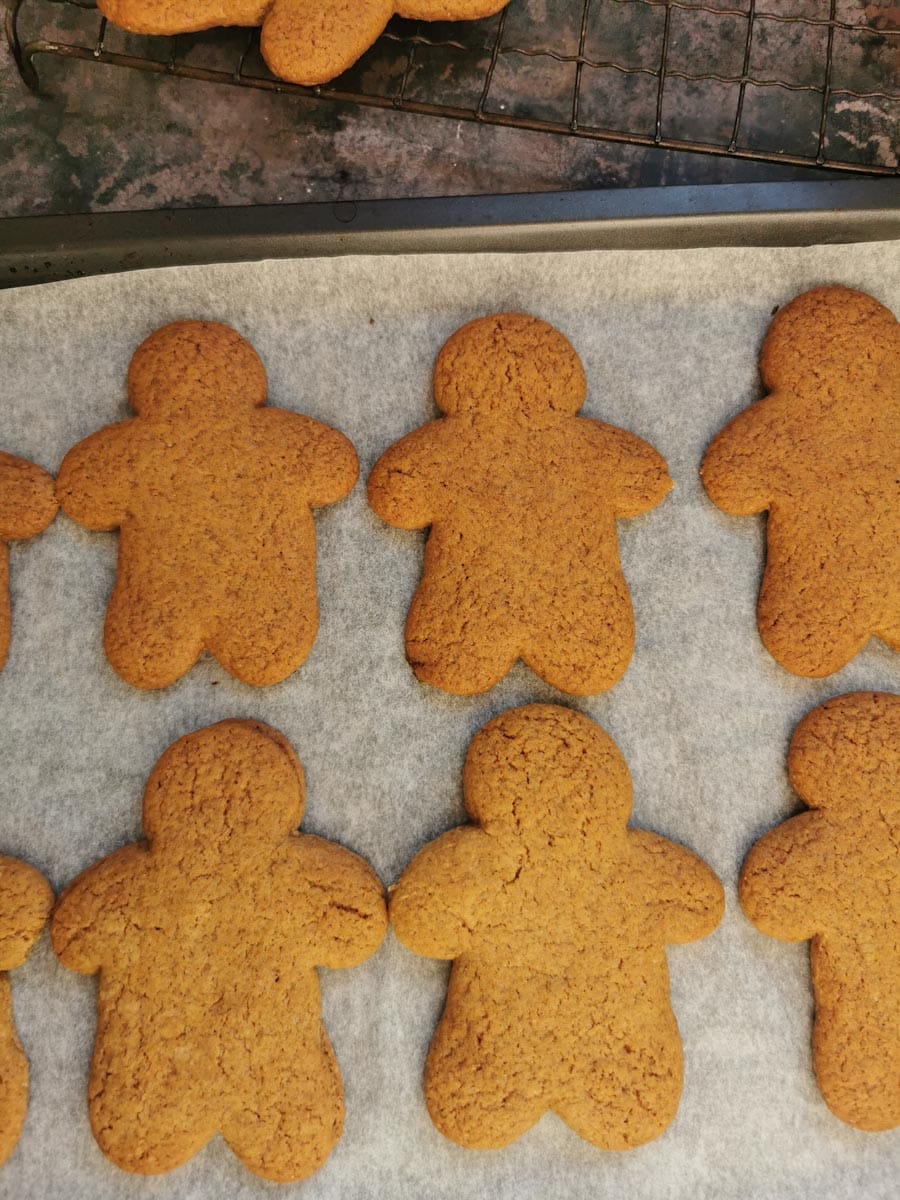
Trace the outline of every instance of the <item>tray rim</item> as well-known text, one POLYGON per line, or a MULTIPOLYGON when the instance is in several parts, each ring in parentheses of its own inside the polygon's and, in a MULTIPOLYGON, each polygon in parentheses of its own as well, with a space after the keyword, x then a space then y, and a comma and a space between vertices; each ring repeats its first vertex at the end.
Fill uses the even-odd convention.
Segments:
POLYGON ((354 254, 564 251, 591 249, 681 249, 697 247, 749 245, 801 246, 819 243, 900 239, 900 179, 841 180, 669 187, 204 208, 190 208, 6 218, 0 219, 0 289, 154 267, 354 254))

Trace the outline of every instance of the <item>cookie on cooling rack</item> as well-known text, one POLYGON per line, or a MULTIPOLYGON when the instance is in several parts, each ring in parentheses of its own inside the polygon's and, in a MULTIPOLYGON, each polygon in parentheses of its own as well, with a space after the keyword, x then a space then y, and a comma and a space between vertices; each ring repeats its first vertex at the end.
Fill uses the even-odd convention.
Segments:
POLYGON ((268 67, 283 80, 310 87, 327 82, 347 70, 372 46, 394 14, 410 19, 429 21, 475 20, 493 15, 505 7, 509 0, 173 0, 98 0, 98 8, 111 23, 132 32, 151 35, 170 35, 204 30, 219 26, 262 26, 261 50, 268 67))

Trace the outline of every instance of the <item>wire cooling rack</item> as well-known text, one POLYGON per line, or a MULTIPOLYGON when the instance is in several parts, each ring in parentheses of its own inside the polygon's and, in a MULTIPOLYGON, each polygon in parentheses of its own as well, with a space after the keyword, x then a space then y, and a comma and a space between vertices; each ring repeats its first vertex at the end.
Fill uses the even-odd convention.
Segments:
POLYGON ((564 135, 770 162, 888 175, 900 174, 900 11, 893 0, 517 0, 496 17, 478 22, 444 24, 396 20, 356 66, 331 84, 309 89, 285 83, 272 76, 260 57, 258 30, 225 30, 168 38, 130 36, 107 23, 88 0, 10 0, 6 21, 9 43, 25 83, 39 90, 38 59, 44 56, 78 59, 204 81, 564 135), (37 34, 22 35, 26 16, 37 34))

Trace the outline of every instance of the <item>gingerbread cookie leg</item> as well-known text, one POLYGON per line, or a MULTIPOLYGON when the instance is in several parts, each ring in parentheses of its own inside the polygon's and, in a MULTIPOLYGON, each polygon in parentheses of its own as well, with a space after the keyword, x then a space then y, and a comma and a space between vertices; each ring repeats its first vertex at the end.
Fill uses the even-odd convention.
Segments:
POLYGON ((540 638, 523 657, 526 664, 541 678, 552 686, 573 695, 593 695, 609 690, 621 677, 627 668, 633 652, 635 623, 628 587, 621 575, 593 597, 569 597, 564 594, 554 594, 541 624, 551 632, 540 638))
MULTIPOLYGON (((577 1134, 598 1148, 606 1150, 629 1150, 655 1139, 670 1125, 676 1115, 681 1095, 683 1070, 680 1040, 673 1020, 672 1037, 666 1041, 657 1040, 653 1045, 641 1044, 647 1033, 636 1030, 633 1038, 624 1041, 617 1053, 610 1053, 610 1046, 600 1045, 598 1059, 575 1071, 567 1080, 563 1094, 553 1105, 553 1111, 577 1134)), ((581 1049, 589 1056, 591 1047, 587 1038, 581 1049)))
POLYGON ((261 687, 281 682, 306 660, 316 639, 318 627, 318 604, 314 568, 308 575, 285 579, 279 588, 276 583, 270 592, 262 592, 252 577, 236 584, 239 590, 216 634, 207 641, 208 650, 230 674, 250 685, 261 687))
POLYGON ((312 1052, 306 1060, 285 1062, 284 1069, 272 1071, 273 1053, 268 1046, 259 1056, 259 1063, 250 1063, 250 1076, 256 1087, 256 1094, 245 1098, 240 1108, 223 1123, 222 1134, 228 1145, 249 1170, 264 1178, 284 1183, 302 1180, 312 1174, 326 1161, 341 1135, 344 1115, 343 1090, 335 1058, 327 1037, 323 1037, 320 1053, 312 1052))
POLYGON ((510 1082, 520 1077, 522 1049, 517 1030, 504 1025, 502 1014, 490 1011, 491 1005, 488 999, 473 1012, 480 983, 476 975, 468 978, 458 969, 451 977, 445 1011, 433 1041, 426 1064, 425 1091, 427 1109, 437 1129, 455 1143, 469 1149, 499 1149, 515 1141, 538 1121, 547 1108, 537 1086, 532 1093, 511 1089, 510 1082))
POLYGON ((163 688, 175 682, 192 667, 203 651, 202 628, 194 606, 187 602, 172 604, 172 597, 160 594, 152 575, 152 564, 148 564, 148 578, 136 579, 133 569, 127 575, 121 574, 110 598, 104 629, 104 647, 110 663, 121 678, 133 686, 148 690, 163 688))
MULTIPOLYGON (((896 1035, 896 1024, 884 1018, 890 1003, 864 1005, 848 994, 840 978, 842 964, 821 939, 814 939, 810 954, 811 973, 816 999, 816 1017, 813 1032, 813 1064, 818 1086, 828 1107, 840 1120, 873 1133, 900 1127, 900 1039, 896 1035)), ((891 983, 885 979, 884 995, 888 993, 891 983)), ((866 981, 865 988, 872 990, 872 981, 866 981)))
POLYGON ((151 1029, 144 1025, 139 1046, 125 1029, 119 1030, 115 996, 101 994, 98 1015, 98 1035, 88 1091, 90 1124, 96 1141, 107 1158, 122 1170, 147 1175, 161 1174, 185 1163, 211 1139, 218 1127, 212 1110, 217 1101, 208 1088, 208 1051, 191 1040, 185 1015, 173 1010, 159 1014, 151 1029))
POLYGON ((518 657, 516 650, 503 636, 502 613, 492 601, 478 596, 475 581, 468 580, 463 571, 453 570, 439 573, 429 570, 429 559, 438 557, 432 549, 435 540, 433 536, 426 549, 424 577, 411 603, 406 626, 406 656, 416 676, 421 681, 456 695, 474 695, 488 690, 506 675, 518 657))
POLYGON ((776 513, 770 516, 768 526, 769 556, 758 601, 757 614, 760 637, 769 652, 787 670, 806 677, 817 678, 829 675, 845 666, 867 643, 874 627, 871 603, 864 597, 854 596, 839 582, 843 574, 840 556, 834 553, 830 563, 811 559, 804 564, 799 546, 788 552, 790 567, 786 570, 781 556, 787 551, 781 545, 786 539, 776 513))
POLYGON ((16 1035, 13 1019, 10 982, 5 976, 0 975, 0 1165, 7 1160, 18 1141, 27 1110, 29 1069, 27 1059, 16 1035))

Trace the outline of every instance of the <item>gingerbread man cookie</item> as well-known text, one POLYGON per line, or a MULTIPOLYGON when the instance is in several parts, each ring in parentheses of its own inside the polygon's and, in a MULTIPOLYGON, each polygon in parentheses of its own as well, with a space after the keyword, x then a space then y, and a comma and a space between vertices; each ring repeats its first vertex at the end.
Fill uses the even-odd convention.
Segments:
POLYGON ((776 314, 765 339, 759 363, 768 395, 740 413, 711 443, 700 472, 711 501, 728 514, 749 515, 768 510, 766 567, 758 602, 758 627, 766 648, 785 669, 802 676, 825 677, 847 664, 873 635, 900 651, 900 325, 890 311, 871 297, 844 287, 821 287, 801 295, 776 314))
POLYGON ((347 70, 373 45, 393 15, 421 21, 474 20, 494 15, 507 5, 510 0, 173 0, 98 0, 98 8, 111 23, 136 33, 169 35, 203 30, 218 26, 262 26, 261 52, 269 68, 279 77, 297 84, 312 86, 327 82, 347 70))
POLYGON ((128 373, 129 402, 138 417, 103 428, 66 454, 56 483, 60 506, 71 519, 92 530, 120 530, 118 577, 107 612, 104 642, 108 660, 124 680, 141 689, 162 688, 185 674, 206 648, 236 678, 259 687, 279 682, 301 665, 312 648, 318 625, 315 536, 311 508, 330 504, 349 494, 359 473, 355 449, 341 433, 304 415, 266 406, 266 374, 253 348, 227 325, 183 320, 158 329, 135 351, 128 373))
POLYGON ((31 537, 41 532, 52 522, 57 510, 53 477, 34 464, 0 451, 0 671, 5 664, 9 648, 11 625, 11 609, 9 591, 9 554, 6 542, 31 537))
POLYGON ((682 1085, 682 1047, 670 1000, 665 946, 705 937, 720 921, 724 902, 721 884, 705 864, 686 849, 660 836, 626 827, 632 802, 629 771, 614 742, 588 718, 558 706, 534 705, 505 712, 485 726, 471 742, 463 775, 466 809, 477 824, 452 830, 424 848, 407 868, 392 894, 390 913, 395 934, 412 951, 428 957, 454 960, 444 1012, 431 1046, 425 1073, 426 1105, 439 1131, 468 1148, 499 1148, 518 1138, 548 1110, 557 1113, 576 1133, 602 1149, 629 1149, 657 1137, 675 1117, 682 1085))
POLYGON ((786 941, 811 941, 810 962, 816 1009, 813 1033, 813 1064, 819 1087, 829 1108, 840 1119, 863 1130, 878 1131, 900 1126, 900 696, 880 693, 857 693, 840 696, 811 711, 797 726, 788 755, 790 783, 810 810, 778 826, 756 843, 745 861, 740 882, 740 900, 747 917, 766 935, 786 941))
POLYGON ((408 613, 406 655, 420 681, 466 696, 491 689, 519 657, 548 683, 570 694, 589 695, 609 689, 625 672, 634 647, 634 618, 619 558, 615 520, 650 511, 672 487, 663 459, 653 448, 632 434, 599 421, 575 416, 586 398, 586 380, 579 357, 565 337, 543 321, 514 313, 474 320, 452 336, 438 356, 434 376, 434 398, 444 417, 417 429, 387 450, 375 465, 368 482, 369 504, 386 523, 409 530, 430 526, 422 580, 408 613))
POLYGON ((44 929, 53 903, 53 892, 44 877, 32 867, 14 858, 0 856, 0 982, 0 1164, 5 1162, 17 1144, 27 1109, 29 1071, 27 1059, 16 1034, 13 1018, 11 990, 7 972, 21 965, 44 929))
POLYGON ((251 1172, 282 1183, 307 1177, 325 1161, 341 1134, 344 1108, 339 1070, 323 1025, 316 967, 352 967, 376 951, 387 927, 383 890, 373 871, 357 856, 331 842, 296 832, 304 807, 303 770, 285 737, 259 722, 229 720, 183 737, 165 752, 147 780, 142 816, 147 841, 125 847, 84 872, 62 895, 51 923, 52 944, 63 965, 84 974, 99 974, 97 1033, 88 1089, 91 1126, 102 1151, 121 1168, 143 1174, 163 1173, 190 1159, 217 1131, 251 1172))

